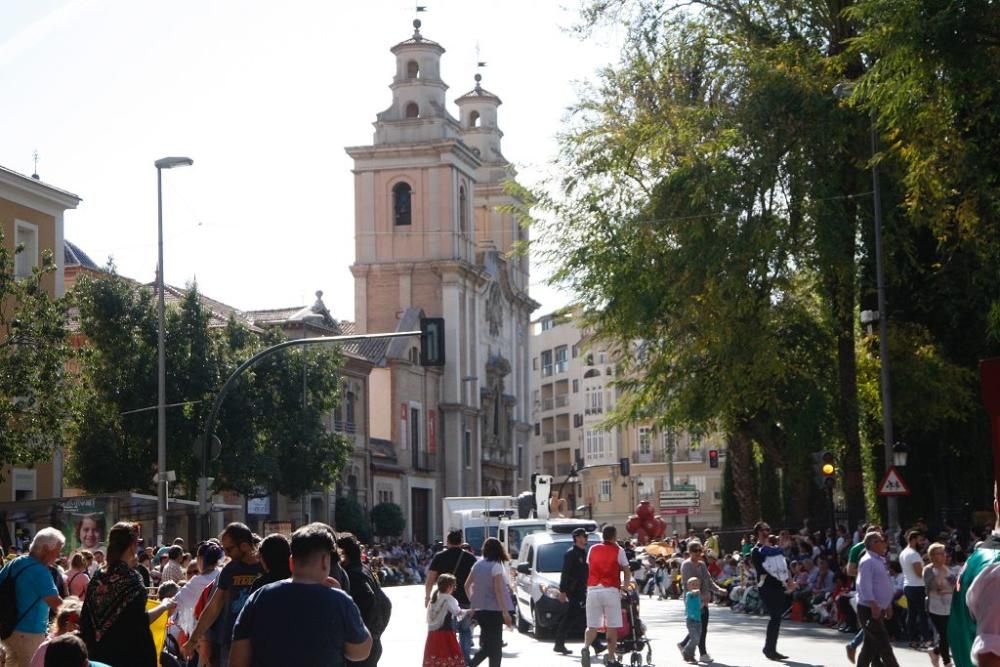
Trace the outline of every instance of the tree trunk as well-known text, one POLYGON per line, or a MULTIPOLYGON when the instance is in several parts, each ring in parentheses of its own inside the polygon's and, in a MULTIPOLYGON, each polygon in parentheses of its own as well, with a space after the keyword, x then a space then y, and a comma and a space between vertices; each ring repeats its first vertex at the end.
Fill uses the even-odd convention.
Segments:
POLYGON ((745 430, 739 430, 729 435, 729 443, 728 456, 731 460, 733 483, 733 491, 739 505, 739 515, 743 526, 751 526, 761 518, 759 500, 755 486, 755 478, 752 454, 752 440, 745 430))

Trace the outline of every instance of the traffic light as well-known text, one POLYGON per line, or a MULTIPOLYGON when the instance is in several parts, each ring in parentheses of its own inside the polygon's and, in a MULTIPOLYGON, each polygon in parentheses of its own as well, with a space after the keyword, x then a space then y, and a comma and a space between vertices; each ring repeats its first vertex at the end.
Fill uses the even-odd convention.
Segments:
POLYGON ((710 468, 719 468, 719 454, 718 450, 713 449, 708 451, 708 457, 710 468))
POLYGON ((834 487, 836 480, 835 481, 836 469, 833 453, 826 451, 821 456, 821 466, 820 470, 822 475, 824 486, 829 489, 834 487))
POLYGON ((620 474, 624 477, 628 477, 630 474, 630 459, 627 457, 622 457, 619 462, 620 466, 620 474))
POLYGON ((420 320, 420 366, 445 366, 445 341, 444 318, 422 318, 420 320))

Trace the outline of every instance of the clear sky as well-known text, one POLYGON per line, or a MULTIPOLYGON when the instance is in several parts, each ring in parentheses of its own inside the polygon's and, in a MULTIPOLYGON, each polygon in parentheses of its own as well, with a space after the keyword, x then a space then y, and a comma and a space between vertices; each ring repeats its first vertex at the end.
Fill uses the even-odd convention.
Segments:
MULTIPOLYGON (((353 319, 353 179, 344 146, 371 144, 375 114, 389 106, 394 60, 389 47, 411 36, 415 3, 397 0, 172 0, 166 3, 125 0, 2 0, 0 10, 0 165, 31 175, 33 151, 38 150, 41 179, 83 197, 81 206, 66 215, 66 236, 102 264, 111 256, 123 275, 152 281, 156 262, 156 175, 153 160, 168 155, 191 156, 195 166, 164 172, 165 277, 179 286, 195 278, 204 294, 244 310, 307 304, 319 288, 336 317, 353 319)), ((449 102, 473 87, 477 59, 487 61, 482 85, 503 98, 500 114, 504 154, 517 166, 524 184, 535 185, 549 170, 567 108, 578 98, 578 82, 592 77, 597 68, 616 60, 617 34, 583 42, 565 30, 576 20, 577 0, 426 0, 422 34, 446 47, 441 76, 450 85, 449 102)), ((565 304, 569 298, 543 286, 545 267, 533 266, 532 295, 543 304, 535 317, 565 304)))

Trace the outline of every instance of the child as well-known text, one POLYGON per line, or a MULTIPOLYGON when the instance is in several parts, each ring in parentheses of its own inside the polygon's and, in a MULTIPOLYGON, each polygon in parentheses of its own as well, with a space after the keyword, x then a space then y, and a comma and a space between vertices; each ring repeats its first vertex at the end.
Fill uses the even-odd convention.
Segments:
POLYGON ((456 585, 456 578, 450 574, 441 574, 436 581, 437 587, 428 604, 426 617, 428 628, 428 633, 424 649, 423 667, 465 667, 465 659, 456 638, 454 624, 473 611, 460 609, 459 604, 452 594, 456 585))
POLYGON ((698 664, 694 656, 701 634, 701 627, 702 623, 701 612, 700 578, 692 577, 687 580, 686 587, 687 591, 685 595, 686 624, 688 633, 687 641, 680 646, 685 662, 692 664, 698 664))
POLYGON ((784 586, 790 577, 787 562, 784 554, 784 550, 779 546, 777 537, 772 535, 769 539, 770 546, 761 546, 760 551, 764 558, 763 566, 765 571, 784 586))

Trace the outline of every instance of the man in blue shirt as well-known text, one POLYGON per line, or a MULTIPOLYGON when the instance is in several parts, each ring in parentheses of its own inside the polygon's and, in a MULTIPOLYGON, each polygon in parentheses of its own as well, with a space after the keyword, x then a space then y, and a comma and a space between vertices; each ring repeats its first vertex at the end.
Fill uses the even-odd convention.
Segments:
POLYGON ((882 667, 899 667, 883 619, 891 619, 894 588, 885 557, 888 545, 880 534, 870 533, 865 536, 864 542, 866 553, 859 563, 857 581, 858 618, 864 632, 864 641, 857 665, 861 667, 867 667, 877 660, 881 660, 882 667))
POLYGON ((268 584, 251 595, 240 613, 233 631, 233 641, 229 656, 229 667, 266 667, 286 664, 301 667, 340 667, 348 660, 358 662, 367 659, 372 646, 372 639, 362 620, 359 610, 349 595, 338 589, 331 588, 328 582, 331 556, 336 546, 329 528, 320 524, 309 524, 293 533, 291 543, 293 574, 291 579, 268 584))
POLYGON ((13 634, 2 642, 7 650, 7 667, 27 667, 35 651, 45 638, 49 609, 57 609, 62 602, 49 568, 57 559, 65 543, 65 537, 58 529, 44 528, 37 533, 31 543, 28 555, 16 558, 0 572, 0 583, 10 576, 14 576, 18 619, 13 634))

